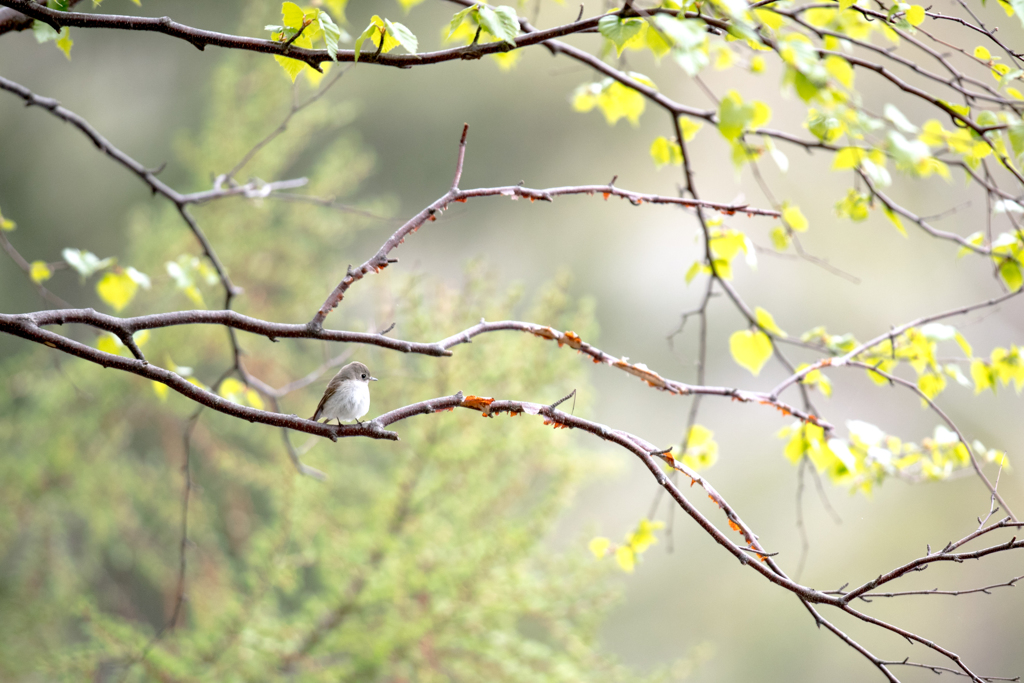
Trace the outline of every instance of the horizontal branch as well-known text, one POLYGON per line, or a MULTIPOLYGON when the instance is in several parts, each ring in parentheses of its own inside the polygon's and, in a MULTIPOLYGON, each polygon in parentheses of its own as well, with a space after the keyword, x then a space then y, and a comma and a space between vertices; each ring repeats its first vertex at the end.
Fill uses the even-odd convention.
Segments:
MULTIPOLYGON (((479 323, 437 342, 414 342, 391 338, 383 334, 365 333, 317 328, 307 324, 276 323, 244 315, 232 310, 190 310, 121 318, 88 308, 53 310, 22 314, 0 314, 0 331, 49 345, 46 340, 23 335, 20 331, 53 325, 82 324, 114 334, 128 347, 132 342, 132 336, 139 331, 189 325, 218 325, 266 337, 272 341, 282 338, 307 339, 371 345, 395 351, 438 357, 453 355, 452 348, 465 343, 480 335, 498 331, 519 331, 566 346, 590 357, 594 362, 609 365, 636 377, 651 387, 676 395, 705 395, 718 396, 745 403, 756 403, 773 407, 782 413, 831 430, 832 425, 796 407, 777 400, 770 400, 766 394, 729 387, 692 385, 667 378, 639 363, 632 363, 607 353, 583 340, 572 331, 560 331, 550 326, 511 320, 479 323)), ((88 357, 95 362, 97 357, 88 357)))
MULTIPOLYGON (((324 49, 310 49, 297 47, 289 42, 233 35, 196 28, 174 21, 169 17, 146 17, 57 11, 27 0, 0 0, 0 5, 4 5, 43 22, 59 31, 63 26, 153 32, 185 40, 201 51, 210 46, 284 56, 303 62, 320 71, 320 63, 333 61, 344 62, 355 62, 355 50, 338 50, 335 59, 324 49)), ((488 54, 500 53, 541 43, 548 40, 597 28, 600 16, 520 36, 515 39, 514 45, 502 42, 466 46, 416 54, 395 54, 367 51, 360 53, 359 62, 403 68, 461 60, 474 60, 488 54)), ((687 13, 695 18, 697 13, 687 13)))
MULTIPOLYGON (((680 206, 690 208, 707 208, 727 214, 744 213, 751 215, 777 217, 781 214, 775 210, 755 208, 745 204, 724 203, 635 192, 618 188, 611 184, 603 185, 586 185, 536 189, 516 185, 462 190, 454 187, 414 216, 392 234, 374 255, 357 268, 349 267, 345 277, 328 297, 309 323, 315 327, 321 326, 324 320, 340 303, 348 289, 356 282, 371 272, 376 273, 396 261, 387 256, 396 248, 428 221, 432 221, 453 202, 464 202, 472 198, 498 196, 529 199, 533 201, 552 201, 554 197, 568 195, 592 195, 600 194, 606 199, 612 195, 626 199, 636 207, 645 203, 680 206)), ((460 150, 464 149, 464 138, 460 150)))
POLYGON ((420 343, 397 340, 378 334, 312 328, 307 324, 275 323, 244 315, 233 310, 192 310, 146 315, 129 318, 119 318, 87 308, 54 310, 23 314, 0 314, 0 331, 16 334, 27 325, 39 327, 51 325, 84 324, 115 334, 123 343, 138 331, 186 325, 219 325, 264 336, 273 341, 283 337, 366 344, 403 352, 435 356, 451 356, 451 352, 439 344, 420 343))
POLYGON ((952 596, 958 596, 978 593, 991 594, 992 590, 1004 587, 1015 587, 1016 583, 1024 579, 1024 575, 1013 578, 1006 582, 989 585, 973 589, 957 590, 941 590, 937 588, 929 590, 905 591, 881 593, 865 593, 858 596, 861 599, 902 597, 907 596, 939 595, 952 596))

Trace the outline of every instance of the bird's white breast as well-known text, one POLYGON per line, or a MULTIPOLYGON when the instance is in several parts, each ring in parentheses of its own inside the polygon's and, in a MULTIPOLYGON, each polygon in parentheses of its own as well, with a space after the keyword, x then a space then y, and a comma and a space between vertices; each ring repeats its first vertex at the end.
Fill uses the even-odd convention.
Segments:
POLYGON ((327 400, 321 416, 330 419, 348 420, 357 419, 369 413, 370 397, 368 383, 360 381, 347 381, 327 400))

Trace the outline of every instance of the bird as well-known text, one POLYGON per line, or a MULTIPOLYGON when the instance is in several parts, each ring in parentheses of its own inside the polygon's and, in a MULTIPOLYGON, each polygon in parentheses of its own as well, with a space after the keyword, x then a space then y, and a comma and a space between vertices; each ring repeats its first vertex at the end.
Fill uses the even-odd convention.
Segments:
POLYGON ((343 420, 355 420, 359 423, 359 418, 367 414, 370 404, 369 382, 378 380, 371 375, 366 365, 360 362, 353 362, 346 365, 330 380, 311 420, 328 422, 337 419, 339 426, 343 420))

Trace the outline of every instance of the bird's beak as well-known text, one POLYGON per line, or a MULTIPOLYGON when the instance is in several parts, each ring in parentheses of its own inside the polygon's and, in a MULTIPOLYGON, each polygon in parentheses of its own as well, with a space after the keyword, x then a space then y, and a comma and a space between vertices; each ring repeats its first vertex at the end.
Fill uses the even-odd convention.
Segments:
POLYGON ((378 378, 373 377, 371 376, 368 381, 378 381, 378 378))

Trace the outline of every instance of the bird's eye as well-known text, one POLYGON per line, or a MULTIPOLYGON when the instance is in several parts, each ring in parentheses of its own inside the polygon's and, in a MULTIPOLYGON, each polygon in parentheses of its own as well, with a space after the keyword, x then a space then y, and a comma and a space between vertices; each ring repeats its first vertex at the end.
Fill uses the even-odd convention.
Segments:
POLYGON ((368 378, 366 373, 362 373, 361 377, 364 379, 368 378))

